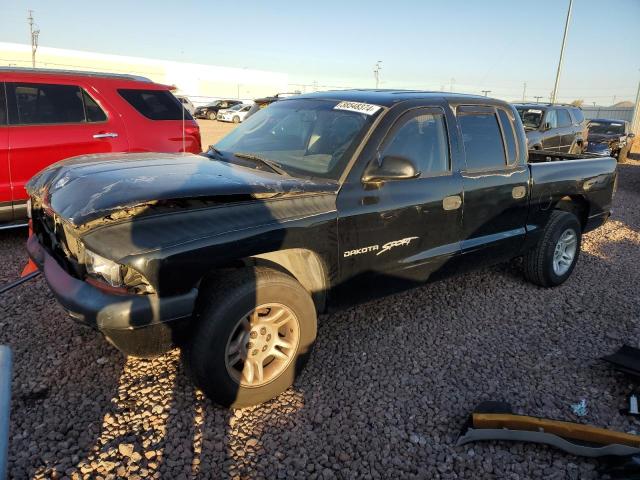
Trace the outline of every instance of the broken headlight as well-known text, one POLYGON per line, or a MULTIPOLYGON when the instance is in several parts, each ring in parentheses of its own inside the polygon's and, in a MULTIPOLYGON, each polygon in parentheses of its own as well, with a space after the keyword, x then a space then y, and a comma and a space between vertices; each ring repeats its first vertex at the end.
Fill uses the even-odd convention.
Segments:
POLYGON ((105 282, 112 287, 126 289, 129 293, 140 294, 154 293, 155 291, 142 274, 130 267, 105 258, 85 248, 83 250, 83 263, 87 273, 91 277, 105 282))
POLYGON ((110 285, 114 287, 123 287, 123 277, 121 267, 121 265, 85 249, 84 254, 84 264, 88 274, 106 281, 110 285))

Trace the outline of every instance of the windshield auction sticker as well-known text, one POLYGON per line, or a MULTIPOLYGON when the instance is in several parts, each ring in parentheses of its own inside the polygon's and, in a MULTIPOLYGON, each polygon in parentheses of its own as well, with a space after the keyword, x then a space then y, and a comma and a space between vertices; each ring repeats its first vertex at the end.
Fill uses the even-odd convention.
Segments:
POLYGON ((382 108, 381 106, 370 104, 357 102, 343 101, 334 106, 334 110, 342 110, 349 111, 366 114, 367 115, 372 115, 382 108))

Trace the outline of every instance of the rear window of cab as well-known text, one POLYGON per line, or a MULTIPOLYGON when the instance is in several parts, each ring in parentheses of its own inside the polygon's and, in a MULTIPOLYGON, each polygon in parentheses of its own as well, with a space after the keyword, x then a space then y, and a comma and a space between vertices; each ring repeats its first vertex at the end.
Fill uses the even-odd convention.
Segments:
POLYGON ((134 108, 141 114, 147 118, 153 120, 192 120, 192 117, 176 97, 170 92, 166 90, 125 89, 118 89, 118 93, 134 108))

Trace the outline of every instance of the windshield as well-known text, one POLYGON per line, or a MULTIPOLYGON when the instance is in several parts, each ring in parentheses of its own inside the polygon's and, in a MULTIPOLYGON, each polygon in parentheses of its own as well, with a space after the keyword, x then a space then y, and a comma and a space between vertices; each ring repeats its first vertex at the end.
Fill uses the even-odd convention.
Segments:
POLYGON ((258 111, 214 146, 227 159, 238 153, 254 155, 275 163, 287 173, 293 175, 339 179, 349 159, 381 110, 378 106, 359 103, 309 99, 279 100, 268 107, 258 111))
POLYGON ((588 128, 589 133, 601 134, 610 135, 624 135, 624 124, 619 122, 590 122, 588 128))
POLYGON ((246 105, 241 104, 237 104, 227 109, 229 111, 235 111, 240 109, 244 107, 246 105))
POLYGON ((520 117, 525 128, 531 128, 536 129, 540 127, 542 119, 544 112, 540 109, 520 107, 517 107, 517 110, 520 117))

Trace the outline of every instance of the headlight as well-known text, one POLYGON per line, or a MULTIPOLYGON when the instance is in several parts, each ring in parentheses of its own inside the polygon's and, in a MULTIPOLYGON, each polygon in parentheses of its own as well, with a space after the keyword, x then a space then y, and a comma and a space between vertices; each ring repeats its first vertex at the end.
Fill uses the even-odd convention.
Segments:
POLYGON ((85 249, 84 254, 84 262, 87 273, 95 277, 99 277, 105 281, 110 285, 114 287, 123 287, 123 282, 121 265, 114 262, 85 249))

